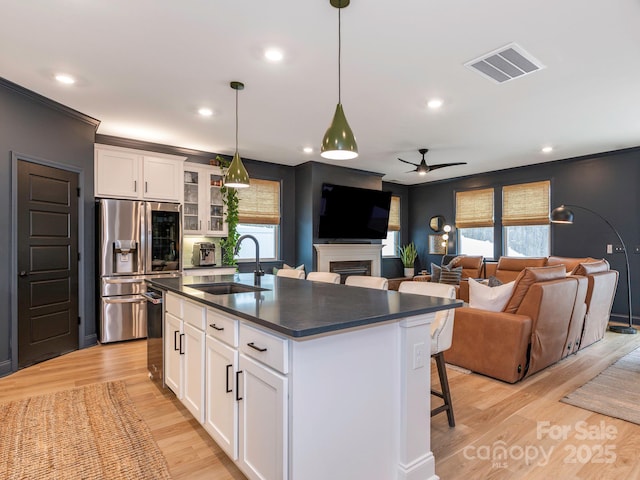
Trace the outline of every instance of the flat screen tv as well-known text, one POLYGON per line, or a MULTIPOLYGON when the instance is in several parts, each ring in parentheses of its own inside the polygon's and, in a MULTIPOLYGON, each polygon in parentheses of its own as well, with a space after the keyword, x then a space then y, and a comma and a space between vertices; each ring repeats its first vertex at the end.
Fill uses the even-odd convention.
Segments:
POLYGON ((322 187, 322 194, 320 206, 319 229, 319 238, 326 239, 386 239, 388 225, 391 197, 391 192, 344 186, 325 183, 322 187))

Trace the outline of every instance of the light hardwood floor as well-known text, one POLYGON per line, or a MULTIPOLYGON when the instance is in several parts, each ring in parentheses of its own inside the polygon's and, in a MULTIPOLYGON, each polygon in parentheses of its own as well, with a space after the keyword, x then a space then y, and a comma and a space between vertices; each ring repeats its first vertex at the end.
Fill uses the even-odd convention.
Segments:
MULTIPOLYGON (((589 380, 625 354, 640 346, 640 335, 607 334, 605 339, 518 384, 512 385, 478 375, 448 369, 457 426, 449 429, 445 413, 432 418, 431 442, 436 461, 436 472, 442 480, 457 479, 640 479, 640 426, 580 409, 560 402, 560 398, 589 380), (486 459, 501 446, 507 450, 506 458, 501 460, 486 459), (592 438, 583 440, 579 433, 586 429, 592 438), (613 453, 616 460, 607 462, 613 453)), ((148 378, 146 368, 146 345, 143 340, 92 347, 41 363, 0 379, 0 403, 43 393, 61 390, 91 383, 113 380, 125 380, 130 395, 152 432, 166 459, 174 479, 211 480, 243 479, 245 478, 169 391, 161 392, 148 378)), ((438 379, 432 367, 432 378, 438 379)), ((352 479, 357 480, 388 480, 384 479, 352 479)))

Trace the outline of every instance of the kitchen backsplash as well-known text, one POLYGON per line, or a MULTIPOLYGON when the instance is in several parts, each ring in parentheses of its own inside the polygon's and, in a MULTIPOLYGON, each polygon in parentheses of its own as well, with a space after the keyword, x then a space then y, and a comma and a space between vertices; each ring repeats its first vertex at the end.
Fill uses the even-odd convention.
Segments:
POLYGON ((216 237, 192 236, 185 236, 183 239, 183 269, 194 266, 192 261, 193 247, 195 242, 209 242, 214 244, 216 248, 215 251, 215 266, 222 266, 221 255, 220 238, 216 237))

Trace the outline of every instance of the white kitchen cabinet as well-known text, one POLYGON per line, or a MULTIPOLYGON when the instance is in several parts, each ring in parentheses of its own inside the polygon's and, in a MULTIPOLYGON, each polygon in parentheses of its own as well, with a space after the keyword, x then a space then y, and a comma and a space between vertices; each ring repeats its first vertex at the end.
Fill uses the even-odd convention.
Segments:
POLYGON ((214 440, 231 459, 236 461, 238 457, 237 433, 238 429, 238 404, 236 400, 236 373, 238 369, 238 353, 236 349, 207 334, 206 343, 206 416, 204 427, 214 440))
POLYGON ((202 304, 185 300, 180 296, 170 293, 166 293, 164 349, 165 353, 165 383, 176 395, 197 420, 203 423, 205 418, 205 338, 204 327, 206 320, 206 310, 202 304))
POLYGON ((118 147, 96 144, 94 162, 95 172, 94 185, 96 197, 134 199, 181 202, 182 196, 183 163, 187 157, 181 157, 118 147))
POLYGON ((239 468, 252 480, 276 480, 288 478, 288 382, 286 377, 242 354, 239 360, 239 377, 238 396, 239 400, 238 459, 239 468))
POLYGON ((226 236, 228 231, 227 224, 224 217, 225 209, 221 190, 223 179, 223 172, 219 167, 187 163, 184 165, 183 228, 185 234, 211 236, 226 236))
POLYGON ((202 424, 205 419, 205 339, 206 309, 202 304, 184 299, 182 304, 184 327, 184 345, 183 349, 184 359, 184 381, 182 402, 197 420, 202 424))
MULTIPOLYGON (((165 384, 174 392, 178 399, 183 399, 183 389, 184 363, 182 359, 183 345, 183 321, 168 311, 164 312, 164 368, 165 384)), ((171 295, 167 293, 167 298, 171 295)))
POLYGON ((185 322, 184 327, 184 394, 182 400, 183 403, 196 419, 202 424, 205 418, 205 333, 201 330, 185 322))

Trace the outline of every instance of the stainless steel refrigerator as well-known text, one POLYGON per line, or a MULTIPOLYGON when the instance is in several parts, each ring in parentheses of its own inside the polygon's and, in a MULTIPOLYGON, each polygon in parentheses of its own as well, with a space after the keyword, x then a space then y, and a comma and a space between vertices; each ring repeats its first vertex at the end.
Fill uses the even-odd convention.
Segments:
POLYGON ((142 294, 146 292, 146 278, 163 275, 179 275, 181 268, 181 204, 109 199, 101 199, 96 202, 99 286, 99 341, 103 343, 147 337, 146 300, 142 294))

